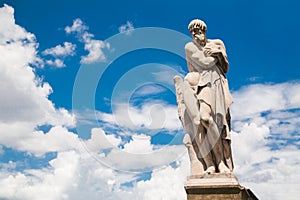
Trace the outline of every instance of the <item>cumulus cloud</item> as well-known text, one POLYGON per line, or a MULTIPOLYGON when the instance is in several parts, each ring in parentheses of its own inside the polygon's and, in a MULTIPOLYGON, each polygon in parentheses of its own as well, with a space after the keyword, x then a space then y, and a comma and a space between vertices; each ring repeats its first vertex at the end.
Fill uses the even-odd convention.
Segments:
POLYGON ((122 142, 121 138, 114 135, 110 135, 105 133, 102 128, 93 128, 91 131, 91 138, 85 141, 84 142, 84 143, 89 150, 89 151, 96 152, 102 152, 103 149, 116 148, 122 142))
POLYGON ((166 129, 172 131, 176 130, 181 129, 181 125, 178 117, 177 110, 177 106, 171 105, 165 102, 157 101, 152 102, 148 102, 143 104, 141 108, 133 106, 123 103, 116 105, 115 109, 113 114, 101 112, 97 114, 98 118, 104 122, 113 124, 134 130, 144 130, 142 129, 151 130, 155 130, 166 129))
POLYGON ((81 34, 88 30, 88 27, 83 23, 81 19, 78 18, 74 20, 72 26, 69 26, 65 27, 65 30, 67 34, 74 33, 74 32, 77 33, 81 34))
POLYGON ((1 21, 0 34, 0 44, 3 45, 8 44, 12 42, 16 42, 18 43, 23 42, 27 44, 25 45, 32 46, 30 45, 37 46, 37 44, 35 43, 31 43, 35 41, 35 37, 34 34, 28 32, 23 28, 18 25, 15 24, 15 20, 13 16, 14 14, 14 9, 8 5, 4 4, 4 7, 0 8, 0 17, 1 21))
MULTIPOLYGON (((40 199, 54 200, 59 199, 70 199, 74 200, 87 199, 95 200, 97 199, 126 200, 132 199, 136 200, 141 199, 151 200, 164 199, 166 192, 170 194, 171 199, 178 200, 186 199, 184 190, 182 186, 185 180, 188 163, 187 159, 178 161, 176 167, 165 167, 160 169, 156 169, 151 175, 150 180, 133 182, 133 187, 121 186, 125 183, 131 182, 137 178, 137 174, 117 172, 98 163, 86 152, 79 153, 75 151, 58 152, 57 157, 49 161, 49 166, 41 169, 32 169, 21 172, 12 172, 12 168, 0 171, 0 184, 1 188, 0 193, 0 198, 13 199, 35 200, 40 199)), ((13 167, 13 163, 9 164, 13 167)))
POLYGON ((127 21, 126 24, 121 25, 118 29, 120 33, 123 33, 127 35, 130 35, 134 29, 134 28, 133 24, 129 21, 127 21))
POLYGON ((295 92, 300 89, 300 82, 287 82, 278 84, 257 84, 246 86, 237 91, 233 92, 235 102, 232 107, 233 123, 232 141, 235 166, 235 172, 238 177, 241 184, 251 188, 258 197, 262 199, 280 199, 282 198, 295 199, 299 198, 300 194, 297 188, 297 181, 300 177, 294 173, 300 169, 299 160, 296 155, 300 153, 300 147, 297 143, 300 133, 297 127, 300 125, 300 108, 299 93, 295 92), (289 191, 283 193, 279 191, 289 191))
POLYGON ((85 148, 95 159, 101 163, 114 169, 129 172, 141 172, 146 171, 148 172, 155 168, 169 165, 171 163, 181 158, 186 151, 184 145, 155 145, 151 143, 151 137, 147 135, 143 134, 129 133, 126 138, 128 139, 122 140, 125 138, 117 134, 108 134, 102 129, 98 128, 94 128, 92 131, 91 138, 87 140, 80 141, 85 148))
POLYGON ((149 153, 153 152, 153 146, 150 141, 151 137, 146 135, 140 134, 142 135, 134 135, 132 136, 132 140, 124 145, 124 149, 123 150, 129 153, 136 154, 142 154, 149 153))
POLYGON ((105 61, 106 58, 102 49, 106 48, 110 48, 109 47, 108 43, 103 42, 105 41, 91 39, 92 37, 90 36, 86 38, 85 41, 84 49, 88 51, 89 52, 88 55, 84 56, 81 57, 81 63, 86 64, 95 63, 93 62, 101 61, 105 61))
POLYGON ((74 176, 73 175, 76 171, 77 164, 78 160, 78 156, 73 152, 69 152, 67 153, 63 153, 58 155, 57 159, 51 160, 50 165, 53 170, 49 169, 39 170, 31 170, 26 173, 27 174, 19 172, 14 174, 9 174, 9 172, 1 171, 1 176, 6 178, 0 179, 0 184, 2 188, 0 192, 0 198, 17 199, 41 199, 39 198, 48 199, 59 199, 64 196, 67 187, 72 184, 74 176))
POLYGON ((46 64, 53 66, 55 66, 59 68, 65 67, 64 61, 60 59, 56 58, 55 60, 46 60, 46 64))
POLYGON ((146 85, 140 88, 135 91, 134 95, 138 96, 142 96, 145 97, 147 95, 152 95, 161 93, 166 91, 167 90, 163 87, 158 85, 150 84, 152 85, 148 84, 150 85, 146 85))
MULTIPOLYGON (((258 127, 256 124, 252 123, 250 124, 244 124, 244 125, 242 129, 239 133, 235 132, 232 132, 233 136, 233 140, 234 158, 237 171, 242 170, 240 166, 247 166, 247 164, 252 163, 266 162, 269 158, 268 150, 270 150, 266 145, 266 138, 270 135, 270 131, 268 127, 263 125, 264 126, 258 127), (264 154, 267 153, 267 155, 264 154), (260 156, 255 156, 258 155, 260 156)), ((247 172, 245 171, 240 174, 244 174, 247 172)))
POLYGON ((68 26, 64 28, 67 34, 75 33, 80 42, 81 40, 84 44, 84 49, 88 51, 88 55, 84 56, 81 57, 81 63, 84 64, 88 64, 93 63, 99 61, 105 61, 106 58, 103 49, 109 49, 110 47, 109 43, 107 43, 101 40, 97 40, 93 39, 94 35, 88 32, 88 27, 83 23, 81 19, 77 18, 73 22, 72 26, 68 26))
MULTIPOLYGON (((151 179, 146 181, 141 181, 136 184, 136 188, 132 188, 136 195, 141 199, 146 200, 150 200, 165 199, 167 193, 168 199, 181 200, 186 199, 186 193, 183 186, 188 175, 188 167, 189 169, 188 159, 183 159, 185 160, 179 161, 179 166, 173 168, 170 166, 162 169, 154 170, 152 174, 151 179)), ((185 158, 187 158, 187 154, 185 158)))
POLYGON ((58 45, 54 47, 46 49, 41 53, 45 56, 51 56, 55 59, 46 59, 45 62, 47 65, 54 66, 60 68, 65 67, 64 61, 65 57, 70 56, 74 56, 75 54, 76 45, 69 42, 64 42, 64 44, 62 45, 58 45))
POLYGON ((279 149, 273 149, 268 138, 273 135, 269 128, 264 125, 258 126, 253 123, 251 124, 245 124, 240 133, 233 132, 233 140, 232 144, 235 166, 235 172, 241 184, 249 188, 261 199, 282 199, 280 198, 297 199, 300 195, 299 191, 297 188, 298 181, 300 177, 297 173, 293 173, 299 170, 299 157, 297 156, 300 152, 299 146, 291 145, 286 145, 279 149), (289 191, 288 193, 279 191, 285 191, 289 191))
POLYGON ((59 56, 71 56, 75 55, 75 53, 76 45, 69 42, 64 42, 63 47, 62 45, 58 45, 52 48, 49 48, 43 51, 43 54, 46 55, 51 55, 56 57, 59 56))
MULTIPOLYGON (((16 140, 15 136, 7 137, 9 136, 1 137, 1 142, 7 146, 19 151, 25 151, 35 155, 36 156, 42 156, 48 152, 54 152, 61 151, 72 150, 76 149, 80 144, 80 140, 78 139, 77 135, 72 132, 69 132, 65 127, 59 126, 55 126, 45 133, 41 131, 34 131, 30 134, 23 132, 19 131, 20 135, 23 139, 18 139, 16 140)), ((30 128, 28 131, 32 131, 30 128)))
POLYGON ((232 114, 235 119, 240 119, 253 116, 258 113, 264 112, 272 110, 280 110, 285 109, 300 108, 300 95, 298 91, 300 90, 300 82, 286 82, 288 83, 274 84, 255 84, 244 87, 237 91, 233 92, 233 96, 235 102, 232 107, 232 114))
POLYGON ((38 125, 48 124, 52 126, 66 126, 71 127, 75 125, 74 116, 63 108, 56 109, 54 105, 48 98, 52 91, 51 86, 47 83, 43 82, 40 78, 36 76, 31 66, 38 59, 37 52, 38 45, 33 34, 29 33, 23 28, 15 24, 13 8, 6 5, 0 9, 1 23, 0 33, 1 37, 0 48, 0 92, 1 96, 0 101, 0 144, 22 150, 30 150, 37 144, 34 140, 33 134, 42 135, 34 131, 38 125), (25 141, 31 141, 32 143, 25 144, 25 141))

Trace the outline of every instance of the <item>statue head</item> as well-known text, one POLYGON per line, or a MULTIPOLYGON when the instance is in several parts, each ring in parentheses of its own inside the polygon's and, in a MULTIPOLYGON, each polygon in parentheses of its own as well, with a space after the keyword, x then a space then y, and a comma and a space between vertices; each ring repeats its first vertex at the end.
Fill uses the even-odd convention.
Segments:
POLYGON ((195 41, 202 46, 205 46, 206 42, 206 33, 207 27, 205 23, 202 20, 198 19, 194 19, 189 23, 188 28, 190 32, 190 33, 195 41))
POLYGON ((192 20, 189 24, 188 27, 188 28, 190 32, 194 29, 197 28, 206 33, 207 27, 205 23, 206 22, 201 21, 203 20, 197 19, 192 20))

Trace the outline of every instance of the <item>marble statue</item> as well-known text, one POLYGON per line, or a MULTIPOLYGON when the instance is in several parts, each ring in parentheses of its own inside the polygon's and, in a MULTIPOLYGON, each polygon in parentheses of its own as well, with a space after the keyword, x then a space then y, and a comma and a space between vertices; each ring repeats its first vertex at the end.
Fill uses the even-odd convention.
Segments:
POLYGON ((186 57, 189 72, 183 80, 179 75, 174 77, 178 107, 178 113, 185 132, 183 142, 187 148, 189 153, 191 169, 191 175, 223 173, 231 173, 233 169, 233 164, 231 150, 230 123, 230 116, 229 107, 233 101, 229 89, 227 79, 225 75, 227 73, 229 65, 224 44, 220 39, 206 39, 206 33, 207 27, 205 23, 198 19, 191 21, 188 27, 193 40, 185 45, 186 57))

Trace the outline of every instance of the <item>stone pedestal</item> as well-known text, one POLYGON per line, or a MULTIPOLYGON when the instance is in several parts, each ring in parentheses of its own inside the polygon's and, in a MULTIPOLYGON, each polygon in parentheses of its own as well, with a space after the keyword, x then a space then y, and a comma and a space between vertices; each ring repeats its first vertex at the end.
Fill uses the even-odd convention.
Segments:
POLYGON ((258 199, 250 190, 243 187, 239 184, 236 177, 231 173, 229 174, 210 174, 212 175, 207 174, 199 175, 189 176, 185 185, 185 189, 187 194, 187 199, 190 200, 248 200, 254 200, 258 199))

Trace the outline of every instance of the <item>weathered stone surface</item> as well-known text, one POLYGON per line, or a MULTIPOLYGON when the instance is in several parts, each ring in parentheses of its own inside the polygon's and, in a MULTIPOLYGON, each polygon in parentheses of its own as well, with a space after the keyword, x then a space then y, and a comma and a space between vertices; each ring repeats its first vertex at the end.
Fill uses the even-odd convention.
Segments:
POLYGON ((195 175, 189 176, 185 185, 185 189, 187 194, 187 199, 190 200, 254 200, 258 199, 250 190, 243 187, 239 184, 237 178, 231 173, 229 174, 213 174, 209 175, 207 174, 199 175, 195 175))
POLYGON ((214 186, 221 185, 219 186, 228 185, 239 185, 238 181, 234 174, 233 173, 213 174, 209 174, 205 173, 201 175, 192 175, 187 177, 187 179, 186 186, 199 186, 197 187, 206 186, 204 187, 210 186, 214 186))

